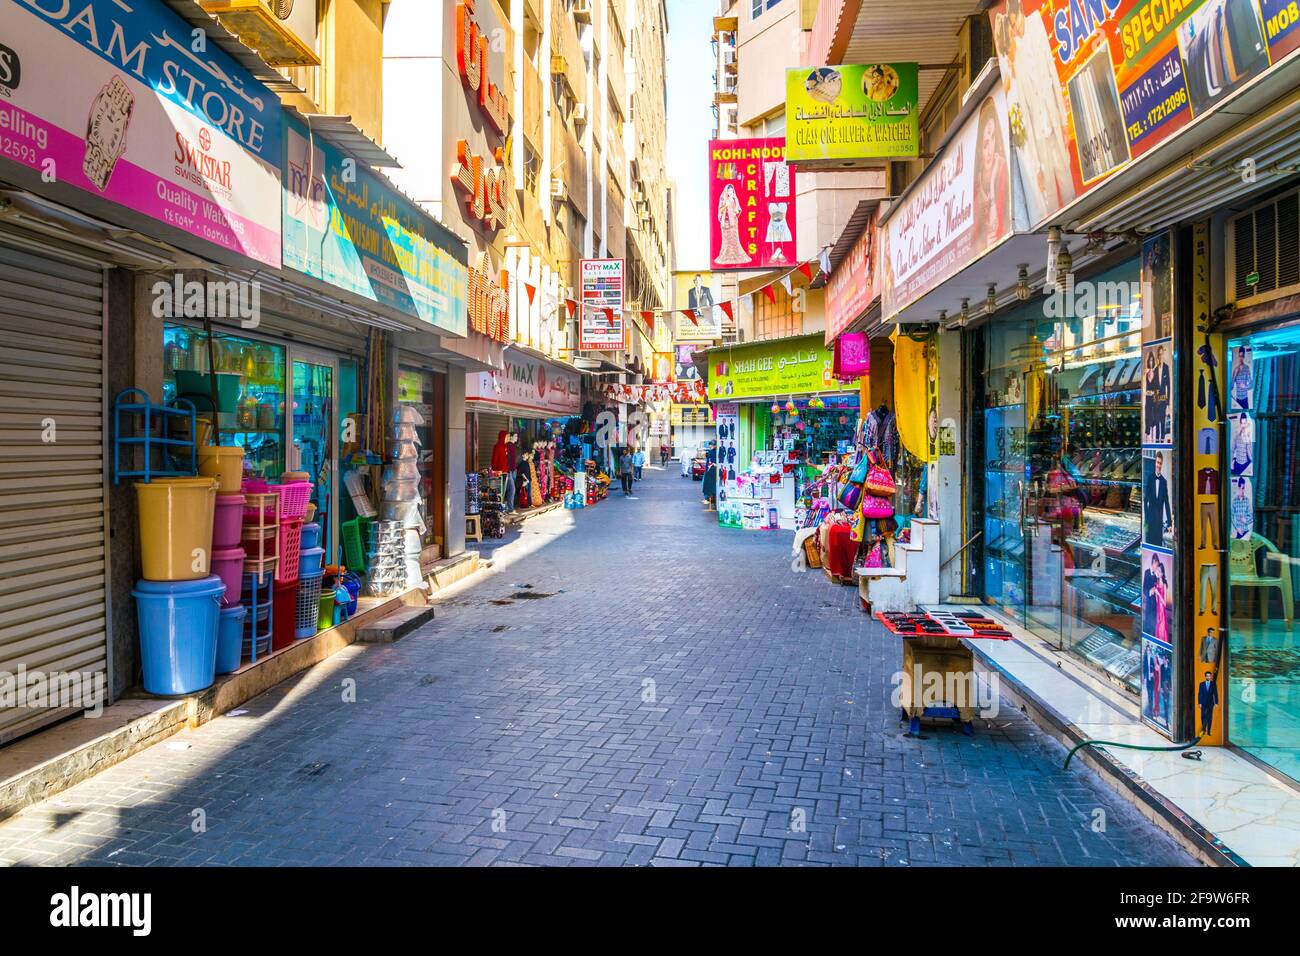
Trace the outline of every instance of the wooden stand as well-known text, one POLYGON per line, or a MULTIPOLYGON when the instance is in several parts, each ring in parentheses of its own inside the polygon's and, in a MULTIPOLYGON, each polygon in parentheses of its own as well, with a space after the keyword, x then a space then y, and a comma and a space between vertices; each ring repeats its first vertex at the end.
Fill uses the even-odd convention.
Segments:
POLYGON ((921 719, 949 719, 961 724, 963 733, 969 736, 973 734, 975 676, 972 651, 959 641, 946 638, 917 637, 903 640, 903 678, 900 688, 901 717, 909 722, 909 736, 920 736, 921 719))

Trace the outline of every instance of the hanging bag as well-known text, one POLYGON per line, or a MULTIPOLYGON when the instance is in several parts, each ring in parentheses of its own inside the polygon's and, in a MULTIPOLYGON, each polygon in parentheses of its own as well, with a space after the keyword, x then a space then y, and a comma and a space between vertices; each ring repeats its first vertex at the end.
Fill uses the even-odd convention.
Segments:
POLYGON ((848 479, 852 484, 862 485, 867 479, 870 469, 871 462, 869 460, 867 454, 863 454, 854 467, 848 479))
POLYGON ((852 511, 856 510, 858 505, 862 499, 862 486, 858 484, 847 484, 840 490, 839 500, 842 506, 847 510, 852 511))
POLYGON ((868 494, 863 500, 862 513, 867 519, 878 520, 894 517, 894 508, 892 502, 885 498, 868 494))
POLYGON ((866 489, 870 494, 885 497, 892 497, 896 492, 896 486, 892 475, 879 461, 872 452, 872 462, 864 481, 866 489))

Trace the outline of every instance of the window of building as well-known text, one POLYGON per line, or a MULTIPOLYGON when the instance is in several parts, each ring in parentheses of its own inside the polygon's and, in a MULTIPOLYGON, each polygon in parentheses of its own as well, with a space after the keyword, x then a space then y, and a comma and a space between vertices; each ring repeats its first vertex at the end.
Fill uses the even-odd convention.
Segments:
POLYGON ((782 0, 751 0, 751 18, 756 19, 762 15, 762 13, 773 8, 779 4, 782 0))
POLYGON ((766 340, 797 335, 802 332, 803 314, 794 310, 794 300, 785 291, 781 284, 772 287, 775 294, 775 302, 771 302, 761 293, 754 296, 754 340, 766 340))
POLYGON ((541 163, 540 156, 526 141, 524 147, 524 184, 526 191, 533 195, 537 194, 541 163))

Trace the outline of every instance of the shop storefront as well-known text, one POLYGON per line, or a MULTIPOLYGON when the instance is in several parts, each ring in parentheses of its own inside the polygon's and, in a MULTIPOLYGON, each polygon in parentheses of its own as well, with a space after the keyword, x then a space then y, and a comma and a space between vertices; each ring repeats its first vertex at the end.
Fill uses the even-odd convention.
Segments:
POLYGON ((846 454, 859 413, 857 385, 839 382, 833 374, 833 358, 820 334, 710 349, 708 394, 715 415, 716 496, 721 526, 754 530, 794 529, 797 520, 796 509, 810 475, 809 466, 818 468, 846 454))
POLYGON ((973 525, 981 531, 975 592, 1052 645, 1076 653, 1136 694, 1139 684, 1141 623, 1142 402, 1169 400, 1154 369, 1145 369, 1141 347, 1142 318, 1138 259, 1078 282, 1116 291, 1115 300, 1083 302, 1082 297, 1038 299, 992 319, 973 334, 975 439, 972 458, 973 525))

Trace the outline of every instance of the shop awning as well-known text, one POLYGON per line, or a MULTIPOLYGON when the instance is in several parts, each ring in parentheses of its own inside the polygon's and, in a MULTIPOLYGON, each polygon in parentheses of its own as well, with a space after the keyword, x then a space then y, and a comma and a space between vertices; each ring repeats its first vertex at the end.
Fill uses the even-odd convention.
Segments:
POLYGON ((352 122, 350 116, 304 113, 293 107, 287 107, 288 111, 300 117, 314 134, 319 135, 338 149, 341 153, 373 168, 401 168, 401 164, 383 147, 370 138, 352 122))
POLYGON ((203 10, 195 0, 163 0, 163 3, 189 24, 205 31, 208 40, 233 58, 269 89, 277 93, 287 93, 305 95, 303 91, 278 71, 269 65, 253 50, 245 45, 233 34, 228 31, 215 17, 203 10))
POLYGON ((1300 57, 1292 56, 1203 116, 1068 207, 1053 219, 1073 232, 1157 232, 1173 224, 1193 221, 1238 199, 1256 195, 1270 184, 1279 185, 1300 171, 1300 57), (1243 175, 1243 161, 1253 162, 1254 181, 1243 175))

